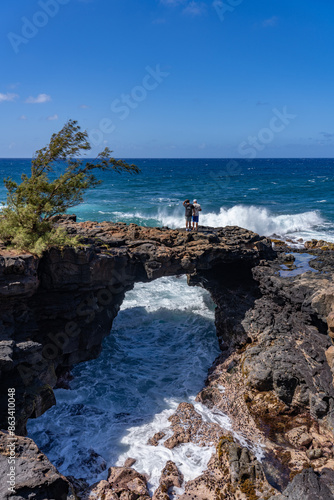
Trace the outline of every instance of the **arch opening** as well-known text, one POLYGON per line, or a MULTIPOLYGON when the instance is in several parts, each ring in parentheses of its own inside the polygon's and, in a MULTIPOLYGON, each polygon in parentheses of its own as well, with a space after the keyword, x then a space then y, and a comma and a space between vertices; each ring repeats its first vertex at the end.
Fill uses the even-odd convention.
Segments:
POLYGON ((74 379, 71 384, 71 390, 59 389, 55 390, 57 405, 35 420, 28 421, 28 432, 41 449, 63 474, 86 478, 90 484, 106 477, 106 468, 113 465, 123 465, 126 458, 131 457, 137 460, 134 468, 149 475, 152 488, 157 486, 161 470, 169 458, 179 464, 186 480, 197 477, 206 466, 213 448, 199 450, 193 443, 180 445, 170 451, 162 444, 170 435, 168 418, 182 401, 194 403, 195 396, 203 387, 207 372, 216 357, 220 352, 214 322, 214 305, 208 292, 201 287, 188 287, 185 276, 160 278, 148 283, 138 283, 127 293, 109 336, 105 338, 100 356, 96 359, 79 364, 73 370, 74 379), (157 431, 163 431, 165 435, 156 447, 146 443, 157 431))

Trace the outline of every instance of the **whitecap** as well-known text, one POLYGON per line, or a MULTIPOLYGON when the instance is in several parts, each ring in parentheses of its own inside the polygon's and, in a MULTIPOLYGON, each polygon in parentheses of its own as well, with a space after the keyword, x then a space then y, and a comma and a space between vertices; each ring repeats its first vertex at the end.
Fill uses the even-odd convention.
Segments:
MULTIPOLYGON (((276 214, 263 207, 240 205, 236 205, 228 209, 221 207, 219 213, 212 212, 200 214, 200 224, 213 227, 236 226, 251 230, 261 235, 268 236, 275 234, 283 236, 295 233, 316 231, 319 226, 323 224, 324 220, 318 211, 311 211, 294 214, 276 214)), ((183 214, 180 210, 168 211, 164 208, 159 210, 157 218, 164 225, 174 228, 184 226, 184 219, 183 214)))

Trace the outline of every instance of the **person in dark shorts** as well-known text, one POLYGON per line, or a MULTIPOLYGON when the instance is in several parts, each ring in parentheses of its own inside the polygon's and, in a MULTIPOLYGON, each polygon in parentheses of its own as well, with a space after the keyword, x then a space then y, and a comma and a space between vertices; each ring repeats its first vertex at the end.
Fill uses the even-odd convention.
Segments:
POLYGON ((191 204, 189 199, 186 199, 183 203, 184 208, 185 206, 185 213, 186 227, 186 231, 191 231, 191 225, 193 210, 193 205, 191 204))
POLYGON ((193 210, 192 217, 193 225, 192 229, 198 231, 198 225, 199 215, 199 211, 202 211, 200 204, 198 204, 196 199, 194 199, 193 202, 193 210), (195 227, 195 223, 196 225, 196 230, 195 227))

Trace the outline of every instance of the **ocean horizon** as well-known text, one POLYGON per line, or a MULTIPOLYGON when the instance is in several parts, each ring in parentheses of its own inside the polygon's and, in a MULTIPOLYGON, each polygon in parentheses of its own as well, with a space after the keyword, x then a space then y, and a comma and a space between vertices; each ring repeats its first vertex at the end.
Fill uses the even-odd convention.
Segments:
MULTIPOLYGON (((179 159, 125 158, 127 162, 136 164, 141 170, 139 175, 118 174, 111 172, 97 172, 98 177, 102 180, 102 184, 86 193, 85 202, 69 210, 77 215, 78 221, 95 220, 134 223, 145 226, 167 226, 171 228, 184 227, 184 209, 182 204, 185 198, 193 199, 197 198, 202 207, 199 224, 216 227, 228 225, 237 225, 254 231, 262 235, 298 240, 322 239, 334 242, 334 158, 300 159, 295 158, 275 159, 229 159, 183 158, 179 159)), ((22 172, 30 174, 31 159, 11 159, 0 159, 0 176, 5 177, 9 176, 19 182, 22 172)), ((5 201, 6 193, 3 185, 0 185, 0 201, 5 201)), ((58 164, 55 169, 55 175, 59 174, 65 166, 58 164)))

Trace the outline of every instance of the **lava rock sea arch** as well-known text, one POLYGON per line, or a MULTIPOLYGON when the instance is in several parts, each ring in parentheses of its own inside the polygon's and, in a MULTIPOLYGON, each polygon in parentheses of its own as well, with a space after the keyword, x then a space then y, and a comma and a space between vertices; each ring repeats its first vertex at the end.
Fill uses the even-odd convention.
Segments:
MULTIPOLYGON (((52 249, 39 259, 28 254, 18 255, 1 255, 1 376, 5 399, 8 387, 16 387, 17 411, 17 434, 25 436, 27 419, 38 417, 56 402, 51 388, 61 385, 72 365, 98 356, 103 338, 110 333, 112 324, 127 291, 138 281, 149 281, 164 276, 187 274, 189 285, 200 284, 209 290, 215 300, 217 286, 224 282, 228 287, 240 283, 244 289, 251 281, 251 268, 264 259, 272 259, 275 255, 270 241, 251 232, 237 227, 228 227, 214 230, 209 228, 196 234, 175 230, 139 227, 133 224, 91 223, 71 223, 66 224, 67 230, 82 237, 85 246, 81 248, 52 249)), ((233 324, 223 326, 225 342, 227 330, 233 336, 227 346, 232 347, 234 341, 240 344, 243 333, 237 317, 243 309, 239 305, 233 316, 233 324)), ((1 428, 6 428, 7 416, 5 412, 1 417, 1 428)), ((247 295, 246 306, 252 299, 252 295, 247 295)), ((0 407, 7 408, 4 399, 0 407)), ((221 326, 218 335, 222 339, 221 326)))
MULTIPOLYGON (((31 439, 25 437, 27 420, 41 415, 56 402, 52 388, 65 386, 71 366, 99 356, 103 338, 108 335, 126 293, 137 282, 148 282, 164 276, 187 275, 189 286, 201 286, 208 290, 216 305, 215 322, 222 355, 210 370, 205 386, 196 399, 207 406, 226 413, 232 418, 234 428, 250 443, 262 443, 267 455, 262 465, 246 448, 224 435, 216 444, 216 452, 202 476, 186 485, 181 500, 188 500, 193 497, 213 499, 234 499, 236 490, 241 498, 266 498, 277 500, 293 498, 334 500, 334 388, 333 384, 334 364, 334 252, 324 249, 313 266, 317 271, 284 278, 279 273, 284 253, 276 254, 270 240, 240 227, 204 228, 198 233, 162 228, 140 227, 134 224, 95 222, 76 223, 70 216, 61 222, 69 233, 80 236, 82 245, 77 248, 51 249, 40 258, 27 254, 14 254, 0 247, 0 336, 1 408, 0 456, 5 474, 7 462, 8 388, 15 388, 16 412, 15 429, 23 472, 23 498, 30 492, 42 492, 45 485, 51 496, 39 496, 35 498, 66 498, 71 485, 40 452, 31 439), (33 454, 30 467, 27 456, 33 454), (49 471, 42 477, 40 470, 49 471), (224 387, 223 396, 219 388, 224 387)), ((107 481, 97 487, 110 491, 119 471, 111 470, 107 481)), ((175 418, 181 418, 184 411, 198 418, 190 407, 180 407, 175 418)), ((170 439, 182 443, 182 433, 170 439)), ((127 470, 123 473, 136 474, 135 469, 127 470)), ((145 481, 139 475, 135 481, 145 481)))

